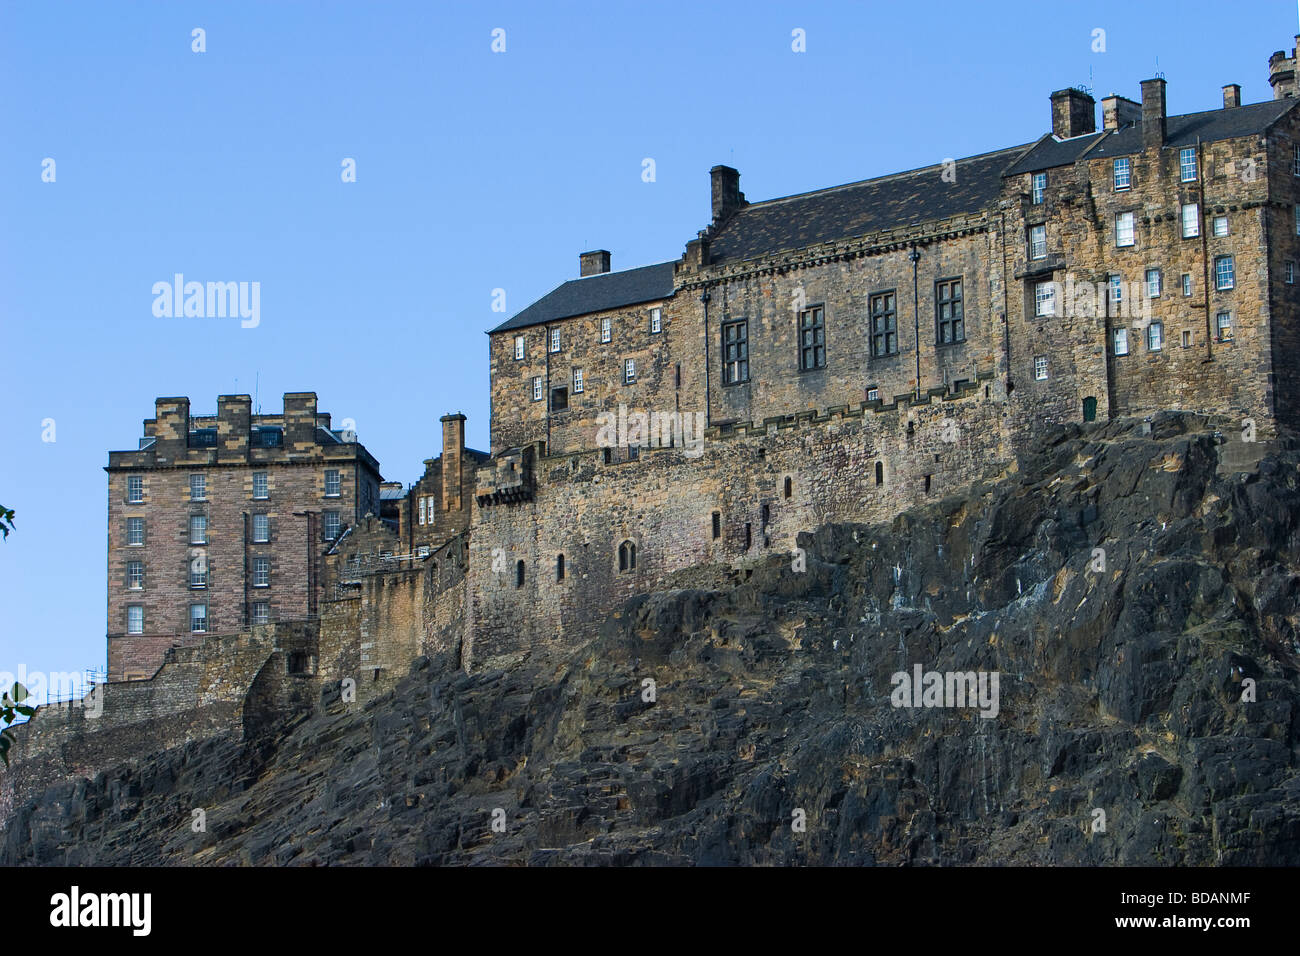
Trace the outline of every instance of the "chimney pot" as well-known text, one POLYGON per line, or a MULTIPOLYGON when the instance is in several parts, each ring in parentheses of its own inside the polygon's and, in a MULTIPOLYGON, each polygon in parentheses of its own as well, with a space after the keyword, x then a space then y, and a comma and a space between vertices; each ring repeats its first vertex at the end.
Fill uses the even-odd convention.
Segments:
POLYGON ((1239 107, 1241 104, 1241 87, 1237 84, 1228 84, 1223 87, 1223 108, 1227 109, 1239 107))
POLYGON ((606 250, 587 251, 580 254, 580 277, 585 277, 591 275, 604 274, 610 272, 610 252, 606 250))
POLYGON ((1166 81, 1159 77, 1141 81, 1142 97, 1142 135, 1144 148, 1158 148, 1164 145, 1166 134, 1166 81))
POLYGON ((1141 105, 1125 97, 1112 94, 1102 99, 1103 129, 1107 131, 1113 131, 1137 122, 1141 119, 1141 105))
POLYGON ((1053 92, 1050 96, 1052 107, 1052 127, 1054 135, 1062 139, 1088 134, 1096 131, 1095 116, 1095 99, 1089 94, 1074 87, 1053 92))

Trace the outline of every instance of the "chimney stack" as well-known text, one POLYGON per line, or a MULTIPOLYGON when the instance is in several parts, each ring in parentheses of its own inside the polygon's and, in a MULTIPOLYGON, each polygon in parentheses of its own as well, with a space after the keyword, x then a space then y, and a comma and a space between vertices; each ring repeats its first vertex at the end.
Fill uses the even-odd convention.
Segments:
MULTIPOLYGON (((1269 80, 1274 92, 1274 100, 1297 96, 1296 69, 1296 48, 1293 48, 1289 58, 1284 51, 1276 51, 1269 59, 1269 80)), ((1296 46, 1300 48, 1300 36, 1296 36, 1296 46)))
POLYGON ((1079 89, 1069 88, 1053 92, 1050 96, 1052 107, 1052 129, 1055 134, 1060 140, 1095 132, 1095 100, 1091 95, 1079 89))
POLYGON ((1223 95, 1223 109, 1238 108, 1241 104, 1241 87, 1237 84, 1229 84, 1222 87, 1223 95))
POLYGON ((712 225, 719 225, 735 211, 746 204, 744 196, 739 190, 739 173, 736 169, 723 165, 717 165, 710 170, 711 182, 712 225))
POLYGON ((441 460, 441 505, 444 512, 459 512, 465 506, 461 496, 462 478, 462 462, 465 443, 464 432, 466 416, 458 413, 441 416, 443 428, 443 444, 441 460))
POLYGON ((609 273, 611 264, 610 252, 606 250, 595 250, 586 252, 580 254, 580 277, 609 273))
POLYGON ((1142 115, 1141 105, 1127 98, 1113 94, 1102 99, 1103 129, 1107 131, 1114 131, 1139 121, 1142 115))
POLYGON ((1144 148, 1158 148, 1164 145, 1166 134, 1166 84, 1164 78, 1153 78, 1141 82, 1142 98, 1142 136, 1144 148))

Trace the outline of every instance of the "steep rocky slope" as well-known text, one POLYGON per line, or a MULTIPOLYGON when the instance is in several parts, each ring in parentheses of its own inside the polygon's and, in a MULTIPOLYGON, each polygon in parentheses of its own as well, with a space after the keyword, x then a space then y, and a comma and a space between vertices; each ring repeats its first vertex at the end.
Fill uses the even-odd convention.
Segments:
POLYGON ((1006 481, 906 514, 886 527, 830 526, 804 538, 804 571, 782 555, 748 572, 711 571, 720 586, 684 588, 635 598, 589 646, 469 676, 422 658, 393 691, 363 706, 341 703, 337 688, 326 688, 319 707, 271 738, 200 741, 48 792, 18 813, 4 835, 3 862, 130 864, 595 863, 1300 864, 1300 679, 1296 667, 1300 548, 1300 452, 1279 450, 1252 474, 1216 475, 1223 440, 1194 418, 1164 415, 1146 429, 1133 422, 1068 429, 1006 481), (926 670, 999 673, 998 713, 988 719, 972 708, 894 708, 892 674, 926 670), (192 832, 193 810, 206 811, 206 832, 192 832))

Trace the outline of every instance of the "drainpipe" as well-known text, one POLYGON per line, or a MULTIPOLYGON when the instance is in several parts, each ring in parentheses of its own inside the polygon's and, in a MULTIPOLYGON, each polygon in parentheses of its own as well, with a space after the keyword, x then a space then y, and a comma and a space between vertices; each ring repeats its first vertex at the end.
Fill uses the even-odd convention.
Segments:
POLYGON ((909 256, 913 269, 914 303, 914 323, 915 341, 916 375, 915 400, 919 403, 920 397, 920 384, 921 378, 920 355, 919 320, 919 299, 918 266, 921 255, 913 242, 909 256))
POLYGON ((711 364, 710 351, 710 339, 708 309, 711 296, 706 286, 699 300, 703 304, 704 317, 705 360, 706 414, 706 427, 711 427, 711 408, 710 375, 711 364))

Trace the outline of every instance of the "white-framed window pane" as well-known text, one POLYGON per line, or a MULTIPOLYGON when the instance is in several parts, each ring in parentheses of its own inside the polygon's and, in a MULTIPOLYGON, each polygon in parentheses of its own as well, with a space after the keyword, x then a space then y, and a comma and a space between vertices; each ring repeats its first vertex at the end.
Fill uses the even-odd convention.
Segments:
POLYGON ((208 583, 207 576, 207 563, 204 555, 198 554, 193 557, 189 564, 189 584, 191 588, 206 588, 208 583))
POLYGON ((333 497, 341 495, 341 471, 330 469, 325 471, 324 477, 325 495, 333 497))
POLYGON ((1295 230, 1297 235, 1300 235, 1300 205, 1295 205, 1294 210, 1295 230))
POLYGON ((1300 146, 1293 146, 1293 175, 1300 176, 1300 146))
POLYGON ((636 380, 636 374, 635 359, 625 359, 625 383, 634 383, 636 380))
POLYGON ((1217 237, 1228 236, 1228 220, 1227 216, 1215 216, 1212 221, 1212 236, 1217 237))
POLYGON ((1127 355, 1129 351, 1127 329, 1123 328, 1119 328, 1114 330, 1113 336, 1114 340, 1114 351, 1115 355, 1120 356, 1127 355))
POLYGON ((1146 284, 1148 297, 1153 298, 1159 297, 1162 293, 1162 274, 1159 269, 1148 269, 1146 272, 1146 284))
POLYGON ((1109 276, 1110 288, 1110 302, 1117 305, 1123 301, 1123 286, 1122 277, 1116 273, 1109 276))
POLYGON ((653 308, 650 312, 650 328, 651 334, 657 334, 661 332, 661 321, 662 317, 660 308, 653 308))
POLYGON ((269 528, 269 515, 265 514, 253 514, 253 541, 259 543, 264 543, 270 541, 269 528))
POLYGON ((555 353, 561 351, 561 331, 558 327, 550 331, 550 352, 555 353))
POLYGON ((269 602, 254 602, 252 606, 252 624, 265 624, 269 622, 269 602))
POLYGON ((206 476, 202 474, 190 474, 190 496, 192 500, 200 501, 206 499, 206 476))
POLYGON ((1036 380, 1044 380, 1048 379, 1047 356, 1036 356, 1034 360, 1034 374, 1036 380))
POLYGON ((1180 149, 1180 175, 1181 181, 1186 182, 1195 181, 1197 177, 1197 162, 1194 148, 1190 147, 1180 149))
POLYGON ((1130 212, 1116 214, 1116 245, 1122 247, 1134 245, 1135 241, 1134 213, 1130 212))
POLYGON ((1185 296, 1192 296, 1192 278, 1190 273, 1184 273, 1181 277, 1182 294, 1185 296))
POLYGON ((192 633, 202 633, 207 631, 207 606, 203 604, 192 604, 190 607, 190 629, 192 633))
POLYGON ((1233 260, 1231 256, 1216 257, 1215 264, 1215 273, 1216 291, 1232 290, 1235 286, 1235 273, 1233 260))
POLYGON ((1286 284, 1294 284, 1295 280, 1295 264, 1292 260, 1285 263, 1285 280, 1286 284))
POLYGON ((522 334, 514 337, 514 358, 521 361, 525 355, 525 338, 522 334))
POLYGON ((269 587, 270 559, 265 557, 255 557, 253 563, 253 587, 269 587))
POLYGON ((419 501, 418 512, 418 524, 423 526, 426 522, 426 508, 425 499, 421 498, 419 501))
POLYGON ((1041 259, 1046 257, 1047 253, 1047 248, 1046 229, 1045 225, 1036 225, 1031 227, 1030 232, 1030 259, 1041 259))
POLYGON ((190 544, 207 544, 207 518, 203 515, 192 515, 189 522, 190 532, 190 544))
POLYGON ((131 503, 139 503, 143 502, 143 477, 138 475, 133 475, 127 477, 127 500, 131 503))
POLYGON ((435 520, 435 496, 427 496, 425 499, 427 515, 427 521, 429 524, 433 524, 435 520))
POLYGON ((1033 174, 1032 181, 1032 204, 1040 204, 1044 201, 1047 182, 1047 174, 1042 172, 1033 174))
POLYGON ((1149 351, 1157 351, 1162 349, 1163 345, 1163 325, 1159 322, 1152 322, 1147 329, 1147 346, 1149 351))
POLYGON ((132 605, 127 607, 127 632, 133 634, 142 634, 144 627, 144 610, 142 606, 138 605, 132 605))
POLYGON ((601 319, 601 326, 600 341, 603 343, 609 343, 611 340, 612 323, 610 318, 606 317, 601 319))
POLYGON ((328 540, 332 540, 338 537, 341 530, 341 524, 339 512, 335 511, 324 511, 322 517, 322 528, 324 536, 328 540))
POLYGON ((133 561, 127 563, 127 587, 136 590, 142 589, 144 585, 144 564, 140 561, 133 561))
POLYGON ((1037 283, 1035 287, 1035 316, 1055 316, 1055 288, 1053 283, 1049 281, 1037 283))
POLYGON ((144 545, 144 518, 127 518, 127 545, 144 545))
POLYGON ((1184 204, 1182 207, 1182 235, 1185 239, 1199 236, 1199 205, 1194 203, 1192 204, 1184 204))
POLYGON ((879 398, 879 392, 878 388, 870 388, 867 392, 867 401, 877 401, 879 398))
POLYGON ((1114 170, 1113 183, 1116 190, 1128 189, 1131 184, 1131 174, 1130 159, 1126 157, 1114 159, 1114 170))
POLYGON ((1233 332, 1231 320, 1231 314, 1228 312, 1219 312, 1216 318, 1216 325, 1219 341, 1223 342, 1232 340, 1233 336, 1233 332))
POLYGON ((580 393, 584 391, 584 374, 582 369, 575 369, 573 373, 573 389, 575 393, 580 393))
POLYGON ((269 496, 268 491, 268 481, 266 472, 254 472, 252 476, 253 498, 266 498, 269 496))
POLYGON ((532 378, 532 401, 540 401, 543 396, 542 378, 539 375, 532 378))

